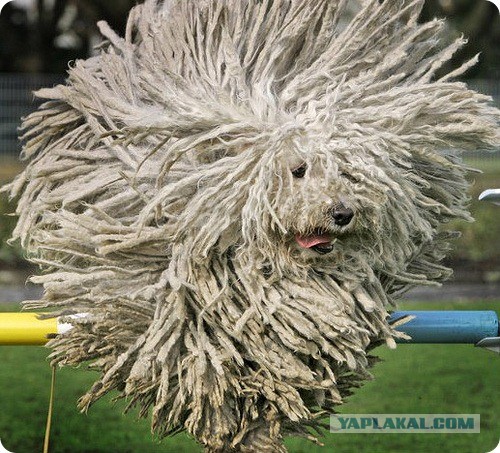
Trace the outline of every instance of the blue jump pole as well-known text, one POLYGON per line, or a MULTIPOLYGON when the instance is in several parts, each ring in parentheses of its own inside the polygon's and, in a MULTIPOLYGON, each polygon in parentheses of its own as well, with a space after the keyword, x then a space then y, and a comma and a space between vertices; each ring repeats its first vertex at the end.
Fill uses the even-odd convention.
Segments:
POLYGON ((405 316, 410 315, 414 316, 415 318, 397 328, 397 330, 404 332, 411 336, 412 340, 400 340, 399 343, 457 343, 476 344, 481 340, 488 337, 499 337, 499 322, 498 317, 495 311, 400 311, 392 313, 389 321, 393 322, 405 316))

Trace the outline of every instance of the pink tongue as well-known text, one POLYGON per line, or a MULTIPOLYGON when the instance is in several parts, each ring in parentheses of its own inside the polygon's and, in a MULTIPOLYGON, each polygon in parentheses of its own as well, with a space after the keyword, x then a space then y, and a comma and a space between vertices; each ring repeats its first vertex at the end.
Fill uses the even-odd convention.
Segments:
POLYGON ((331 238, 329 234, 320 234, 316 235, 304 236, 296 235, 295 238, 299 245, 304 248, 310 248, 316 245, 321 244, 328 244, 331 242, 331 238))

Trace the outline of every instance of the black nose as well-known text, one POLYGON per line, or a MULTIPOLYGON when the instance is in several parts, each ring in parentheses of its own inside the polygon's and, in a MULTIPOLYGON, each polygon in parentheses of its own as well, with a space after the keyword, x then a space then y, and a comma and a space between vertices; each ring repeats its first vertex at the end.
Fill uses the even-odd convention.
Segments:
POLYGON ((340 204, 331 210, 331 215, 334 220, 334 223, 339 226, 344 226, 349 224, 353 218, 354 214, 353 210, 344 206, 343 204, 340 204))

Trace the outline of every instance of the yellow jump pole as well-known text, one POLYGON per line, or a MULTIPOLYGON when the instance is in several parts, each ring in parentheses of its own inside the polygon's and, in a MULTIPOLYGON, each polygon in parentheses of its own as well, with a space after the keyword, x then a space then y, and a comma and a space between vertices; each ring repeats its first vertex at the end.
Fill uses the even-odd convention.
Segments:
POLYGON ((0 345, 43 345, 47 342, 49 338, 60 333, 63 333, 61 327, 65 328, 56 318, 46 319, 39 319, 40 314, 32 313, 0 313, 0 345))

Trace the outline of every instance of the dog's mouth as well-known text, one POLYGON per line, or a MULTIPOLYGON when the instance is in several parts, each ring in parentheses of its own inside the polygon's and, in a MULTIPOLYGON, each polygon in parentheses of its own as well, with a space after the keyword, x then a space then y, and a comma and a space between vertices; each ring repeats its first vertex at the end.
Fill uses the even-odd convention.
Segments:
POLYGON ((304 235, 296 234, 295 239, 299 246, 306 249, 310 249, 320 254, 327 254, 333 250, 333 243, 331 234, 326 232, 317 231, 312 234, 308 235, 304 235))

